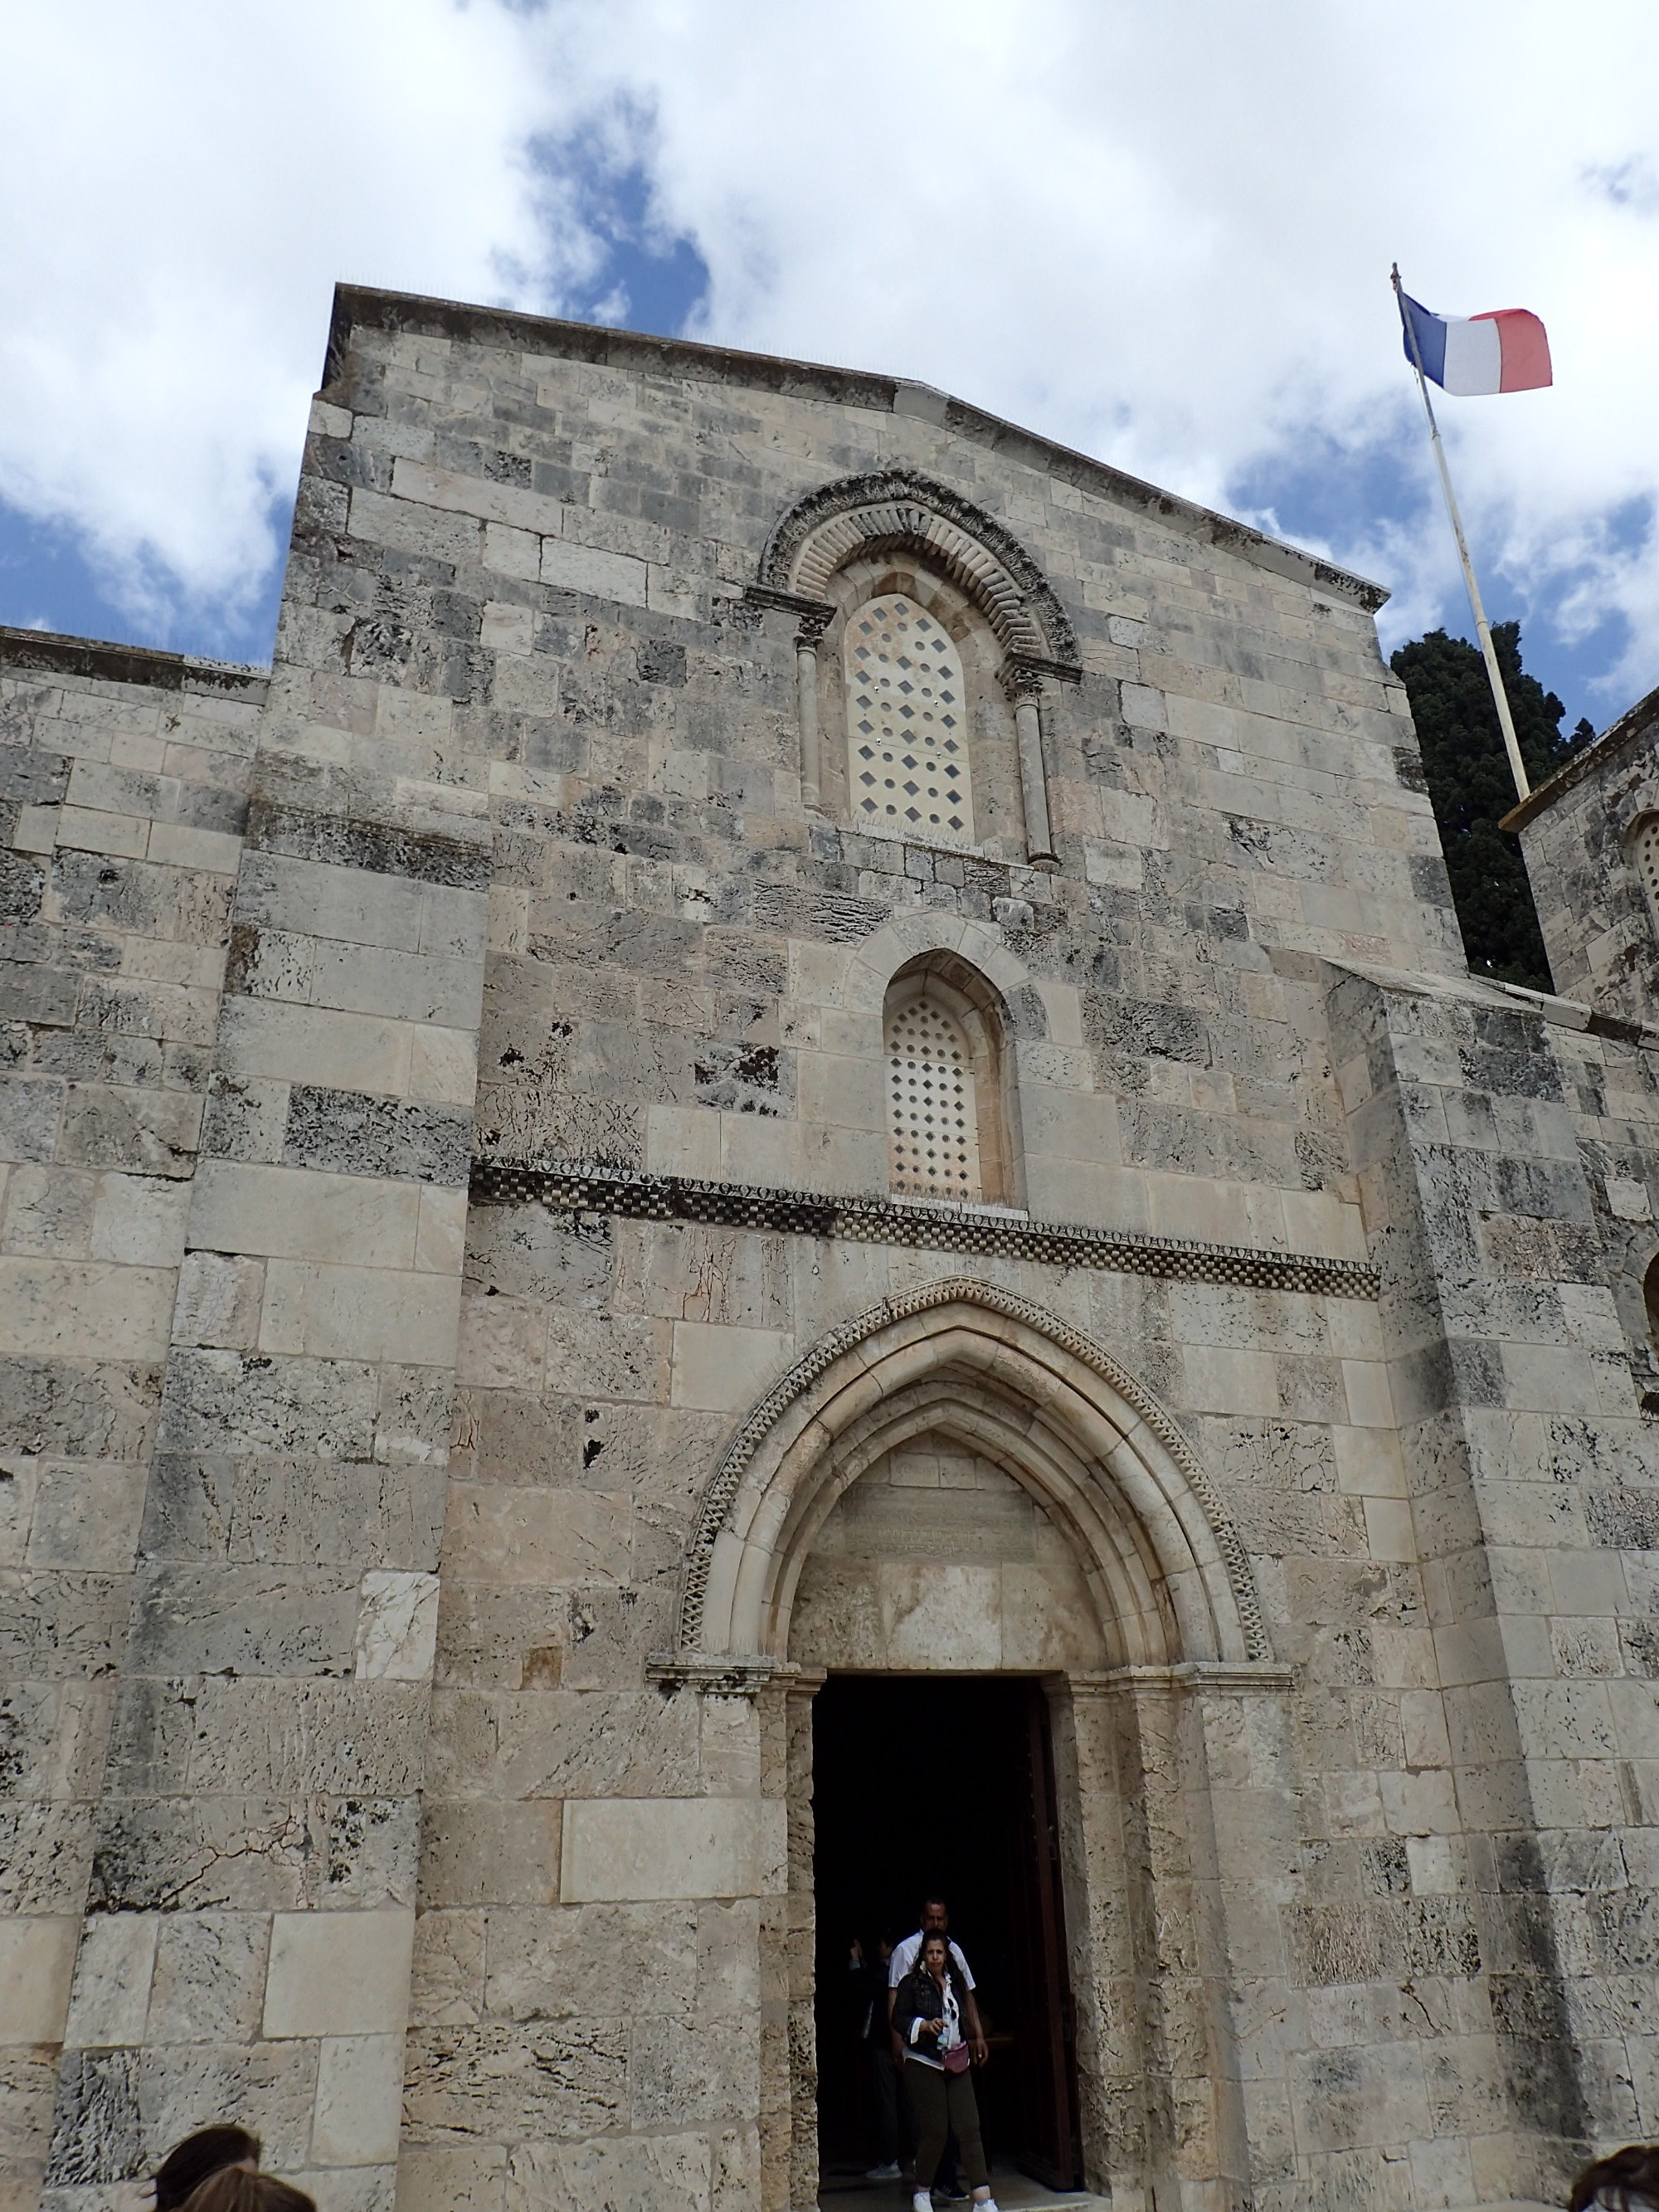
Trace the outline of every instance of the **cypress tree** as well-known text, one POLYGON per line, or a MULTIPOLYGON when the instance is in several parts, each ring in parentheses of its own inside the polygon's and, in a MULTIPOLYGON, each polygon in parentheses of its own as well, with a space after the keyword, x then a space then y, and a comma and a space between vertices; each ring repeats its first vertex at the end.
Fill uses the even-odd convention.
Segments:
MULTIPOLYGON (((1514 784, 1482 656, 1476 646, 1437 629, 1402 647, 1392 655, 1392 667, 1406 689, 1419 738, 1427 786, 1444 852, 1453 899, 1472 972, 1547 991, 1552 987, 1546 952, 1517 839, 1498 830, 1498 821, 1516 802, 1514 784)), ((1562 733, 1565 704, 1522 669, 1518 622, 1494 624, 1492 635, 1528 778, 1535 788, 1594 735, 1592 724, 1582 718, 1569 736, 1562 733)))

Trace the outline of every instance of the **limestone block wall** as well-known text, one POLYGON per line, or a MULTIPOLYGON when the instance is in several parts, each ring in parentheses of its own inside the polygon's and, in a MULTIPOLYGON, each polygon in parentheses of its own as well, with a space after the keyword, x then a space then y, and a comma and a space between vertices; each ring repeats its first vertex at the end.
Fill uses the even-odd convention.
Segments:
POLYGON ((352 432, 314 447, 301 512, 391 548, 398 559, 349 629, 351 667, 385 654, 414 682, 416 660, 444 653, 492 761, 497 933, 478 1116, 480 1146, 816 1188, 884 1186, 879 1134, 845 1026, 820 988, 849 945, 913 909, 993 923, 1030 969, 1080 994, 1070 1029, 1034 1024, 1022 1073, 1029 1206, 1079 1219, 1133 1221, 1158 1193, 1175 1228, 1190 1181, 1320 1188, 1329 1125, 1304 1097, 1297 982, 1269 974, 1265 945, 1461 969, 1461 951, 1401 692, 1380 661, 1364 594, 1212 520, 891 380, 824 376, 781 392, 748 361, 611 341, 598 361, 588 337, 354 294, 342 297, 331 392, 352 432), (908 847, 802 811, 793 618, 744 599, 777 516, 826 477, 902 459, 987 504, 1048 568, 1082 646, 1082 684, 1053 687, 1043 739, 1060 871, 1045 875, 1007 857, 908 847))
MULTIPOLYGON (((1316 956, 1462 967, 1401 702, 1382 668, 1363 601, 1270 554, 902 386, 769 373, 697 355, 359 299, 344 304, 301 512, 318 557, 296 574, 289 630, 335 688, 376 675, 388 699, 442 694, 487 773, 495 839, 476 1147, 485 1162, 596 1161, 617 1170, 836 1194, 884 1189, 880 998, 894 969, 920 954, 970 959, 1008 1008, 1025 1205, 1037 1217, 1354 1259, 1365 1249, 1343 1098, 1331 1074, 1316 956), (789 503, 829 477, 898 460, 945 479, 1021 533, 1059 592, 1080 645, 1082 683, 1045 696, 1044 745, 1058 870, 876 837, 803 807, 795 617, 747 597, 766 536, 789 503)), ((518 2202, 526 2189, 665 2172, 693 2202, 732 2188, 781 2205, 806 2185, 787 2106, 809 2081, 799 1924, 811 1837, 786 1750, 767 1765, 765 1707, 651 1687, 647 1656, 667 1645, 696 1501, 733 1425, 790 1362, 849 1315, 954 1262, 787 1234, 574 1212, 531 1199, 472 1210, 428 1789, 404 2166, 416 2201, 518 2202), (626 1932, 679 1959, 617 2000, 580 1962, 626 1932), (762 2021, 790 2027, 786 2077, 753 2045, 755 1991, 762 2021), (708 2060, 695 2085, 672 2070, 688 2046, 708 2060), (768 1822, 789 1805, 786 1868, 768 1822)), ((1261 2030, 1233 2105, 1212 2094, 1203 1971, 1176 2020, 1179 2108, 1147 2119, 1178 2176, 1249 2166, 1288 2196, 1343 2179, 1376 2191, 1402 2159, 1424 2203, 1510 2185, 1513 2125, 1476 2039, 1449 2061, 1468 2093, 1439 2104, 1375 1984, 1408 1957, 1455 2023, 1486 1989, 1438 1844, 1447 1793, 1432 1770, 1437 1697, 1378 1319, 1363 1304, 980 1259, 975 1268, 1091 1328, 1189 1421, 1247 1537, 1274 1634, 1311 1677, 1297 1717, 1248 1722, 1235 1812, 1208 1873, 1191 1874, 1164 1828, 1141 1851, 1163 1881, 1201 1881, 1255 2021, 1294 1990, 1281 2031, 1261 2030)), ((1114 1754, 1121 1775, 1223 1756, 1237 1723, 1176 1720, 1114 1754)), ((1143 1949, 1143 1990, 1170 1978, 1143 1949)))
POLYGON ((226 998, 211 1044, 208 1110, 187 1216, 131 1621, 58 2094, 48 2201, 87 2203, 193 2120, 228 2110, 256 2112, 275 2165, 311 2176, 332 2206, 386 2203, 398 2148, 423 1764, 486 923, 489 837, 478 777, 451 737, 449 701, 404 696, 371 679, 313 681, 304 619, 286 623, 255 765, 246 846, 229 913, 226 998))
MULTIPOLYGON (((1647 2026, 1654 1768, 1659 1717, 1646 1674, 1656 1456, 1651 1424, 1642 1419, 1578 1132, 1585 1049, 1574 1034, 1478 990, 1352 978, 1332 994, 1340 1073, 1383 1282, 1382 1312, 1421 1592, 1396 1619, 1429 1693, 1413 1699, 1411 1782, 1421 1839, 1407 1850, 1410 1887, 1427 1893, 1452 1972, 1484 1971, 1485 2001, 1462 2009, 1449 1986, 1434 2019, 1437 2056, 1462 2076, 1455 2094, 1470 2120, 1507 2106, 1533 2137, 1509 2172, 1474 2172, 1475 2183, 1547 2197, 1578 2141, 1641 2136, 1654 2127, 1653 2049, 1647 2026)), ((1422 1922, 1402 1951, 1419 1993, 1422 1922)))
POLYGON ((3 1072, 0 1073, 0 1568, 5 1622, 0 1703, 0 2067, 4 2067, 4 2186, 29 2197, 43 2171, 78 1930, 98 1838, 98 1808, 118 1674, 125 1663, 145 1498, 209 1076, 264 680, 258 672, 30 634, 0 630, 0 983, 3 1072))
MULTIPOLYGON (((747 1853, 746 1798, 767 1786, 763 1716, 743 1699, 665 1696, 645 1680, 648 1655, 672 1645, 682 1559, 697 1498, 734 1427, 791 1360, 882 1300, 958 1270, 953 1255, 483 1205, 472 1212, 428 1790, 404 2166, 418 2202, 515 2199, 524 2175, 556 2170, 574 2195, 577 2176, 653 2173, 672 2117, 676 2189, 698 2203, 704 2174, 763 2191, 766 2161, 787 2178, 790 2112, 763 2101, 756 2141, 757 1981, 811 2019, 811 1987, 774 1964, 766 1929, 804 1911, 810 1962, 811 1825, 796 1835, 802 1766, 790 1796, 789 1889, 773 1859, 690 1867, 694 1838, 735 1832, 747 1853), (608 1947, 651 1939, 660 1969, 610 1981, 595 1963, 608 1947), (759 1919, 682 1899, 684 1881, 737 1884, 759 1919), (721 1929, 720 1978, 689 1949, 696 1910, 721 1929), (596 1898, 589 1838, 603 1836, 611 1861, 596 1898), (695 2084, 672 2070, 673 2051, 702 2053, 695 2084), (538 2070, 560 2055, 557 2100, 538 2070)), ((1251 2020, 1272 2017, 1304 1969, 1286 1960, 1280 1900, 1304 1851, 1322 1861, 1333 1917, 1365 1912, 1373 1874, 1349 1841, 1357 1794, 1369 1792, 1388 1879, 1401 1881, 1419 1814, 1401 1714, 1418 1675, 1403 1648, 1367 1686, 1362 1747, 1348 1638, 1375 1613, 1378 1576, 1407 1577, 1410 1539, 1375 1308, 1364 1299, 1245 1291, 989 1259, 975 1271, 1131 1358, 1196 1438, 1248 1540, 1275 1644, 1309 1668, 1294 1716, 1219 1722, 1240 1790, 1224 1831, 1251 2020), (1329 1777, 1304 1803, 1287 1782, 1264 1787, 1258 1729, 1277 1755, 1329 1777)), ((1105 1656, 1076 1564, 1006 1474, 921 1449, 866 1477, 829 1520, 802 1579, 790 1650, 809 1680, 831 1667, 1066 1670, 1093 1681, 1105 1656), (872 1483, 902 1500, 902 1528, 859 1539, 872 1483)), ((1102 2069, 1084 2081, 1085 2107, 1127 2187, 1152 2125, 1138 2108, 1175 2093, 1182 2110, 1178 2168, 1200 2174, 1225 2133, 1205 2016, 1211 1993, 1181 1936, 1184 1879, 1128 1982, 1173 2012, 1164 2041, 1146 2039, 1111 1966, 1121 1907, 1103 1875, 1076 1891, 1081 2033, 1102 2069)), ((1268 2139, 1320 2125, 1321 2083, 1292 2077, 1316 2041, 1296 1996, 1285 2025, 1252 2039, 1253 2101, 1268 2139)), ((1144 1808, 1139 1736, 1093 1704, 1063 1721, 1144 1808)), ((1158 1822, 1148 1848, 1163 1868, 1182 1855, 1158 1822)), ((1187 1788, 1173 1749, 1152 1786, 1187 1788)), ((1179 1739, 1188 1721, 1159 1711, 1153 1737, 1179 1739)))
POLYGON ((1654 763, 1659 695, 1650 695, 1613 724, 1594 744, 1510 812, 1504 822, 1520 838, 1557 993, 1632 1022, 1650 1021, 1659 994, 1659 910, 1644 883, 1637 846, 1640 826, 1659 814, 1659 778, 1654 763))
POLYGON ((1645 1415, 1659 1411, 1659 1351, 1647 1302, 1648 1276, 1659 1253, 1659 1041, 1651 1031, 1620 1036, 1576 1026, 1583 1013, 1573 1013, 1574 1025, 1559 1022, 1551 1031, 1565 1097, 1575 1122, 1595 1211, 1594 1231, 1578 1231, 1571 1259, 1591 1282, 1604 1275, 1612 1290, 1623 1340, 1645 1415))

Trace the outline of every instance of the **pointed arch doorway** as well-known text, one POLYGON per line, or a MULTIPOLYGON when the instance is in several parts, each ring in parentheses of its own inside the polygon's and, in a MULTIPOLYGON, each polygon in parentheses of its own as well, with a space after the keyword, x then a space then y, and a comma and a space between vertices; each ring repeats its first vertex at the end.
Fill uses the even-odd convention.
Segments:
POLYGON ((705 1492, 686 1557, 675 1673, 726 1695, 746 1681, 759 1701, 762 1790, 780 1813, 781 1892, 762 1944, 762 1978, 772 2008, 760 2039, 763 2212, 803 2212, 820 2194, 817 1866, 814 1701, 839 1678, 1016 1678, 1041 1687, 1052 1755, 1062 1957, 1074 2010, 1078 2111, 1085 2185, 1127 2203, 1196 2208, 1248 2185, 1250 2161, 1233 2016, 1232 1962, 1255 1900, 1219 1863, 1217 1809, 1236 1804, 1237 1744, 1259 1743, 1251 1780, 1288 1793, 1285 1728, 1259 1701, 1288 1686, 1288 1671, 1273 1665, 1243 1545, 1179 1428, 1146 1389, 1090 1336, 1018 1293, 962 1276, 907 1289, 835 1328, 782 1376, 738 1428, 705 1492))

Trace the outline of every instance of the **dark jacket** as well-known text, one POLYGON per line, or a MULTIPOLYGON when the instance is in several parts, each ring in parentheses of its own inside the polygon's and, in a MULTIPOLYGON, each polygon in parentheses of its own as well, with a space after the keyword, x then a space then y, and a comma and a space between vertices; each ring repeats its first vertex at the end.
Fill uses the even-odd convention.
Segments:
MULTIPOLYGON (((937 2037, 924 2026, 912 2042, 910 2031, 914 2021, 931 2021, 942 2016, 943 2000, 940 1990, 919 1958, 915 1966, 899 1985, 895 1996, 891 2024, 908 2051, 938 2061, 937 2037)), ((947 1959, 946 1974, 957 2003, 961 2035, 969 2037, 969 1991, 952 1960, 947 1959)))
POLYGON ((867 2041, 875 2036, 878 2022, 883 2036, 886 2035, 885 2008, 889 1966, 878 1957, 848 1964, 846 1987, 860 2039, 867 2041))

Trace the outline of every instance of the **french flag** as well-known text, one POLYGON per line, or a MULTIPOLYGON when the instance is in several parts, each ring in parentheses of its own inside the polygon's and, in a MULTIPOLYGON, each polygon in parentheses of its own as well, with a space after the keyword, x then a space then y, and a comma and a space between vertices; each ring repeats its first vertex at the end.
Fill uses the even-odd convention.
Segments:
POLYGON ((1542 388, 1553 382, 1545 325, 1536 315, 1524 310, 1492 311, 1470 318, 1439 315, 1426 308, 1401 291, 1401 314, 1407 325, 1403 341, 1407 356, 1416 366, 1419 355, 1423 374, 1453 396, 1478 396, 1542 388))

